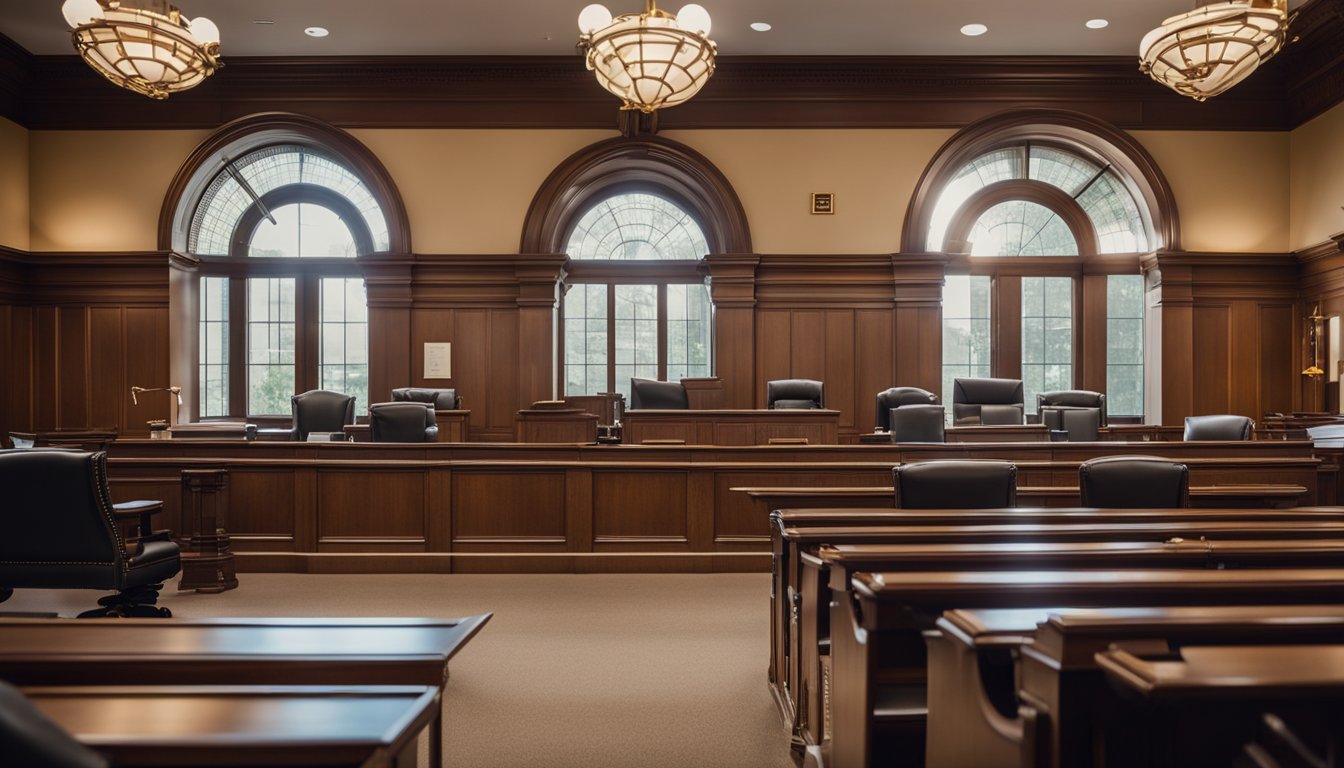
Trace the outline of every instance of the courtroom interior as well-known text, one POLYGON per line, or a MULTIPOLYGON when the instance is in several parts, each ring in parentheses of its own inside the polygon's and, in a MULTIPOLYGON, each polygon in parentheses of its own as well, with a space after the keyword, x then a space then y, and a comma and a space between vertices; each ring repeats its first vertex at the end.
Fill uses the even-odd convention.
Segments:
POLYGON ((787 768, 1173 766, 1301 768, 1344 764, 1344 0, 991 0, 695 3, 381 0, 15 0, 0 14, 0 764, 21 766, 683 766, 787 768))

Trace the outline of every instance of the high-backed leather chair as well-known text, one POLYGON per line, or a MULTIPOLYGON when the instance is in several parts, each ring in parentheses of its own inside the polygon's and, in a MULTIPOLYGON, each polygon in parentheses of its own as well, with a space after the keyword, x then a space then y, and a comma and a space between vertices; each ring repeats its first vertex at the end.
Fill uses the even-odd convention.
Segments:
POLYGON ((1046 413, 1051 410, 1076 409, 1082 409, 1097 411, 1097 426, 1102 427, 1107 426, 1106 405, 1106 397, 1104 393, 1082 390, 1064 390, 1062 391, 1046 392, 1037 394, 1036 410, 1041 423, 1048 423, 1046 413))
POLYGON ((1254 423, 1250 418, 1237 415, 1208 415, 1204 416, 1187 416, 1185 422, 1183 440, 1188 441, 1242 441, 1251 439, 1254 423))
POLYGON ((39 766, 43 768, 106 768, 107 764, 102 757, 82 745, 73 737, 49 719, 14 687, 0 680, 0 755, 4 755, 5 765, 20 766, 39 766))
POLYGON ((935 405, 939 403, 938 395, 918 387, 893 387, 877 394, 876 399, 875 426, 876 431, 889 431, 891 427, 889 419, 889 413, 891 409, 911 405, 935 405))
POLYGON ((986 460, 937 460, 898 465, 893 470, 896 507, 912 509, 992 509, 1013 507, 1016 503, 1016 466, 1010 462, 986 460))
POLYGON ((438 435, 438 430, 435 410, 430 403, 418 402, 392 402, 373 404, 369 406, 369 415, 371 438, 373 442, 388 442, 411 443, 436 442, 438 435))
POLYGON ((462 399, 456 392, 455 388, 426 388, 404 387, 402 388, 394 388, 391 393, 393 402, 416 402, 430 404, 434 410, 459 410, 462 406, 462 399))
POLYGON ((921 442, 940 443, 945 442, 945 411, 942 405, 912 404, 890 409, 889 416, 891 441, 895 443, 904 443, 921 442))
POLYGON ((345 425, 354 423, 355 396, 324 390, 312 390, 291 397, 292 415, 291 437, 295 440, 306 441, 310 432, 325 432, 340 433, 345 425))
POLYGON ((953 411, 954 425, 993 425, 1022 424, 1024 420, 1024 405, 1023 382, 1019 379, 975 378, 955 378, 953 390, 953 411))
POLYGON ((57 588, 118 590, 118 594, 100 599, 101 608, 85 612, 82 616, 112 616, 170 617, 170 611, 155 606, 162 583, 180 570, 179 547, 165 534, 142 537, 133 551, 128 549, 117 527, 107 483, 106 453, 56 450, 17 450, 0 453, 0 531, 0 600, 7 599, 15 588, 57 588))
POLYGON ((631 378, 630 410, 642 409, 689 410, 689 399, 684 386, 679 382, 667 382, 636 378, 631 378))
POLYGON ((1189 474, 1187 465, 1154 456, 1111 456, 1084 461, 1079 468, 1079 487, 1081 504, 1086 507, 1113 508, 1183 508, 1189 506, 1189 474))
POLYGON ((801 379, 767 381, 767 409, 824 409, 824 385, 821 381, 801 379))

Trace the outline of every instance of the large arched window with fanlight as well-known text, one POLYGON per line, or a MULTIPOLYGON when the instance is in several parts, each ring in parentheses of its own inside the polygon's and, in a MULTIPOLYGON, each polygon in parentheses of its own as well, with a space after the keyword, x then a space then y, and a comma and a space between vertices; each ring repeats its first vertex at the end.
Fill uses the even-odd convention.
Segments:
POLYGON ((710 250, 702 228, 692 215, 669 198, 647 191, 621 191, 599 199, 580 215, 568 235, 565 251, 571 259, 569 286, 563 300, 563 393, 570 395, 620 392, 628 396, 631 377, 669 380, 710 375, 712 362, 712 310, 708 290, 697 264, 710 250))
POLYGON ((288 417, 291 395, 312 389, 329 389, 355 395, 359 414, 367 410, 369 370, 368 314, 364 283, 357 257, 408 247, 404 213, 394 187, 372 155, 347 133, 299 115, 267 114, 232 122, 207 139, 179 171, 161 217, 160 241, 194 259, 193 291, 174 293, 175 312, 196 324, 194 367, 174 358, 175 379, 189 381, 193 403, 185 411, 195 418, 288 417))
POLYGON ((1053 124, 1028 118, 992 120, 970 128, 943 148, 922 181, 907 219, 908 237, 918 238, 916 250, 950 254, 943 300, 943 394, 950 399, 954 378, 994 376, 1023 379, 1028 414, 1034 411, 1037 392, 1082 388, 1106 391, 1109 414, 1119 418, 1144 416, 1144 291, 1138 256, 1173 243, 1175 210, 1152 160, 1123 134, 1072 116, 1053 124))

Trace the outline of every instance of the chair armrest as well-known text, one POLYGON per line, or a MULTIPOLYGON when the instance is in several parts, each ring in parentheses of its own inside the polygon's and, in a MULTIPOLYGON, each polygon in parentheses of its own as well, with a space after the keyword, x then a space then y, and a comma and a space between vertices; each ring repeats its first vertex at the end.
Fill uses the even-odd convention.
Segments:
POLYGON ((163 500, 135 500, 113 504, 113 515, 119 521, 135 520, 138 537, 139 541, 172 541, 171 531, 166 529, 155 531, 152 525, 152 517, 163 510, 163 500))

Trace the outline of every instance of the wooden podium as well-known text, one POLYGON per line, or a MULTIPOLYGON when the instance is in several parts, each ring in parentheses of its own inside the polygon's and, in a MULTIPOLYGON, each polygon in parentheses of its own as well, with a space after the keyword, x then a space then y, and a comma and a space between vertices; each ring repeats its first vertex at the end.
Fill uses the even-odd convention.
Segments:
POLYGON ((204 593, 217 593, 236 588, 238 584, 235 571, 234 556, 229 547, 229 537, 224 527, 228 506, 227 483, 227 469, 186 469, 181 472, 182 511, 192 522, 192 532, 185 550, 181 556, 181 576, 178 586, 179 591, 193 590, 204 593))

